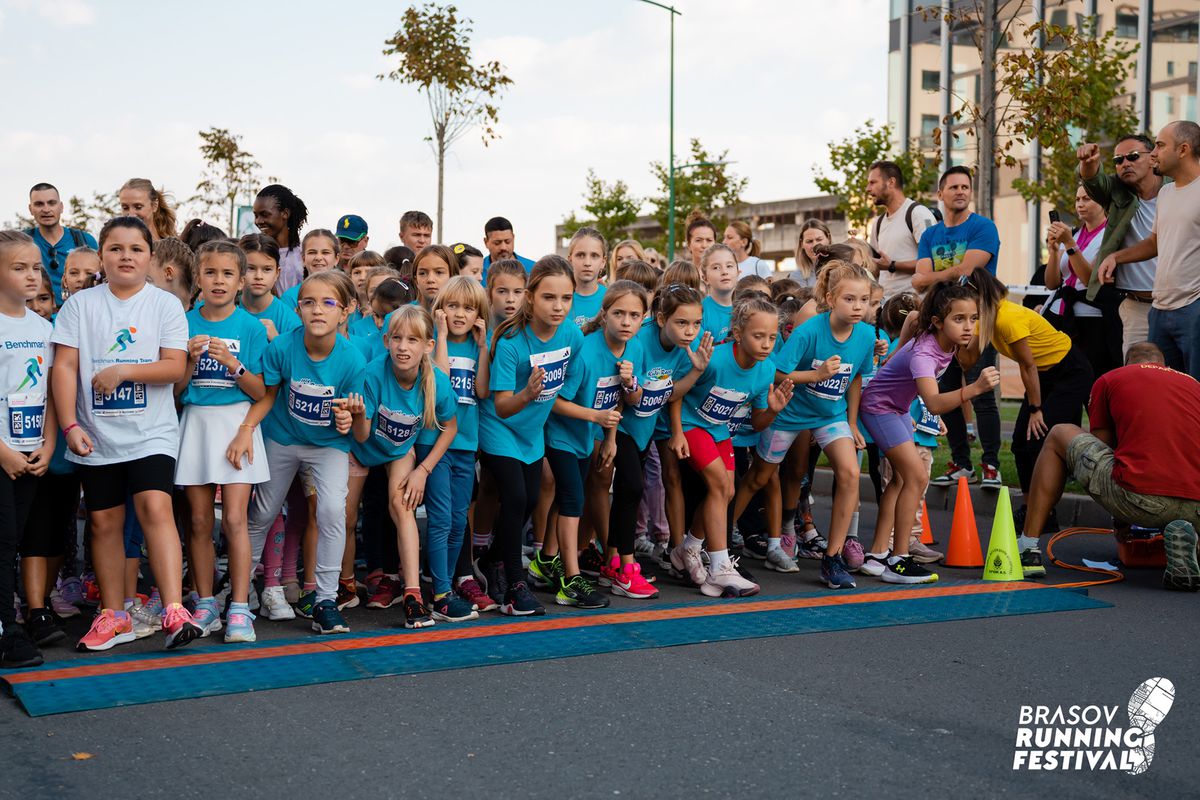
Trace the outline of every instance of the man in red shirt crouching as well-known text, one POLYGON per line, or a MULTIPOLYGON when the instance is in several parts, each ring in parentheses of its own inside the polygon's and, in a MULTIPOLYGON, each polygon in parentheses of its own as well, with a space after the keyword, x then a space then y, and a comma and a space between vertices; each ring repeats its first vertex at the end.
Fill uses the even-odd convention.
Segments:
POLYGON ((1200 518, 1200 463, 1194 457, 1200 437, 1200 383, 1188 375, 1166 368, 1162 352, 1154 345, 1148 342, 1131 345, 1124 366, 1098 377, 1092 389, 1088 411, 1091 433, 1071 424, 1057 424, 1049 433, 1034 470, 1023 533, 1018 540, 1025 577, 1045 575, 1037 542, 1050 512, 1061 497, 1068 475, 1072 473, 1088 494, 1117 518, 1139 526, 1163 528, 1167 561, 1162 583, 1167 589, 1190 591, 1200 590, 1200 566, 1197 561, 1197 534, 1194 526, 1200 518))

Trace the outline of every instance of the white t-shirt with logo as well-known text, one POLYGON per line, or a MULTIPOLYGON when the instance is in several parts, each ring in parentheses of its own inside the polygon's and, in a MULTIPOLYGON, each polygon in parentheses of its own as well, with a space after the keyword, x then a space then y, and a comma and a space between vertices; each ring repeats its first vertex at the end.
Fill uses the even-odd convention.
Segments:
POLYGON ((161 360, 160 349, 187 350, 188 326, 182 306, 176 296, 148 284, 127 300, 118 299, 105 284, 73 294, 58 312, 52 342, 79 349, 79 381, 76 405, 77 420, 91 439, 94 451, 84 458, 67 450, 66 459, 88 466, 127 462, 153 455, 168 455, 174 458, 178 453, 178 422, 171 385, 152 385, 124 380, 112 394, 105 395, 92 389, 92 376, 112 365, 152 363, 161 360))
MULTIPOLYGON (((894 214, 884 216, 878 223, 878 236, 876 230, 877 219, 870 222, 870 242, 877 250, 886 255, 893 261, 916 261, 918 252, 918 244, 925 229, 937 223, 933 213, 924 205, 916 205, 912 212, 912 231, 908 227, 907 220, 908 208, 916 202, 907 198, 894 214)), ((912 273, 895 273, 881 269, 878 280, 887 298, 906 291, 913 291, 912 273)))
POLYGON ((25 314, 18 319, 0 313, 0 336, 3 342, 0 354, 0 381, 4 387, 3 406, 4 419, 0 425, 0 439, 11 449, 23 452, 31 452, 42 446, 47 395, 54 350, 50 343, 53 325, 31 310, 24 308, 25 314))

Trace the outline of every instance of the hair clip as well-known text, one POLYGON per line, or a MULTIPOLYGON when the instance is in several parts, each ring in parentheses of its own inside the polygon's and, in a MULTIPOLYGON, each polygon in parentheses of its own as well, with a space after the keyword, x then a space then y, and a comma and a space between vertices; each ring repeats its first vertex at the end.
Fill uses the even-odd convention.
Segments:
POLYGON ((459 243, 461 244, 456 244, 453 248, 453 252, 457 255, 462 254, 465 250, 466 245, 459 243))

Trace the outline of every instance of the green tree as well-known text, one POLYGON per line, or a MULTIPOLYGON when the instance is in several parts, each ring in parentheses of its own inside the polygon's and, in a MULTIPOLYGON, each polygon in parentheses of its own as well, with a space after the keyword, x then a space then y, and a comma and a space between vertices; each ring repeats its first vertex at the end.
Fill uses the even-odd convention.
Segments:
POLYGON ((475 65, 470 61, 472 20, 459 17, 455 5, 441 6, 429 2, 421 7, 410 6, 404 13, 400 28, 385 43, 384 56, 399 56, 399 64, 394 70, 376 77, 414 86, 427 98, 433 132, 427 139, 432 144, 438 167, 437 202, 437 242, 442 240, 444 198, 444 174, 446 154, 455 142, 478 125, 485 146, 499 135, 495 128, 498 123, 498 98, 512 82, 497 60, 475 65))
POLYGON ((600 179, 593 169, 588 169, 582 211, 585 216, 581 219, 573 211, 562 223, 568 235, 585 226, 594 227, 603 234, 611 246, 627 236, 627 231, 637 219, 642 203, 640 199, 631 194, 625 181, 618 180, 610 184, 600 179))
MULTIPOLYGON (((690 150, 686 164, 698 165, 681 169, 678 165, 675 170, 676 250, 682 247, 686 231, 683 221, 688 213, 699 209, 718 227, 718 236, 730 219, 717 211, 729 208, 734 216, 748 181, 732 172, 728 158, 728 149, 715 154, 707 152, 699 139, 693 138, 690 142, 690 150)), ((658 194, 649 198, 656 219, 664 232, 660 238, 648 243, 665 253, 668 227, 670 199, 670 178, 667 166, 657 161, 650 164, 651 173, 658 184, 658 194)))
POLYGON ((876 213, 876 207, 865 191, 871 163, 888 159, 897 164, 905 179, 905 194, 918 202, 924 202, 936 183, 941 155, 929 160, 921 153, 915 142, 902 151, 896 148, 894 127, 889 124, 881 126, 869 119, 847 138, 829 143, 829 160, 831 174, 827 175, 819 166, 813 166, 814 181, 819 190, 839 198, 837 210, 845 215, 849 228, 864 232, 869 221, 876 213))
POLYGON ((228 211, 229 231, 236 231, 236 210, 238 199, 243 198, 247 204, 252 201, 254 191, 259 184, 258 171, 261 166, 251 153, 241 148, 241 136, 233 134, 227 129, 211 127, 207 130, 198 132, 201 142, 199 149, 205 165, 200 181, 196 184, 196 193, 189 201, 197 204, 201 211, 216 214, 228 211))
POLYGON ((114 190, 106 194, 94 191, 90 198, 86 199, 74 194, 68 199, 62 221, 63 225, 88 231, 95 235, 106 221, 120 214, 120 206, 118 198, 118 192, 114 190))

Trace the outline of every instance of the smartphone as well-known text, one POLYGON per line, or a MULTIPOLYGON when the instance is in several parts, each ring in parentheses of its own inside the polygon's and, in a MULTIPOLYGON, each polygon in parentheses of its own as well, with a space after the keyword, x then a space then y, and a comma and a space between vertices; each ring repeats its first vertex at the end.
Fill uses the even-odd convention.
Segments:
POLYGON ((1049 212, 1049 218, 1050 222, 1055 223, 1061 222, 1061 218, 1059 213, 1057 209, 1051 209, 1049 212))

